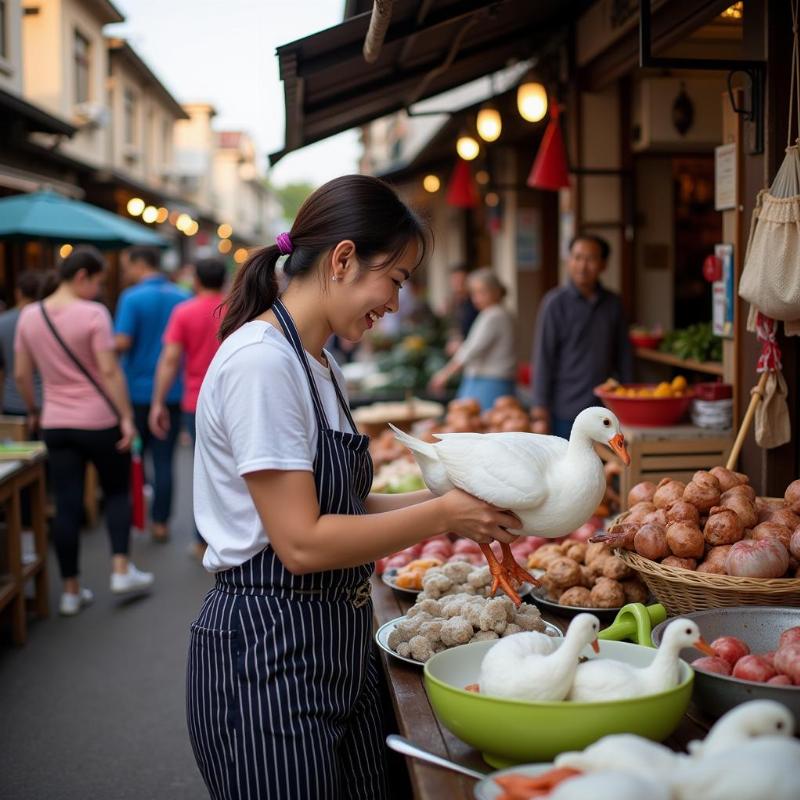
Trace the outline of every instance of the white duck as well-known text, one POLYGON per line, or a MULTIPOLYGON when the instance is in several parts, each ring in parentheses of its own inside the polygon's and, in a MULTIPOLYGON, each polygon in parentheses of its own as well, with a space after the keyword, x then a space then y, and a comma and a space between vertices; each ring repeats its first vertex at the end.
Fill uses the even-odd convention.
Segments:
POLYGON ((671 782, 674 795, 678 800, 796 800, 800 797, 800 742, 790 737, 764 736, 687 762, 674 775, 671 782))
MULTIPOLYGON (((523 528, 515 534, 553 538, 565 535, 581 526, 594 513, 606 490, 606 480, 602 461, 593 449, 593 442, 607 444, 629 465, 630 460, 617 417, 606 408, 592 407, 581 412, 574 422, 569 442, 560 437, 518 432, 484 434, 468 433, 436 434, 438 442, 433 444, 421 441, 393 427, 397 439, 412 451, 428 488, 437 496, 457 487, 497 507, 514 512, 523 523, 523 528)), ((521 601, 515 590, 514 581, 539 583, 517 564, 507 543, 502 545, 503 560, 499 563, 489 545, 481 546, 493 576, 492 595, 500 585, 517 606, 521 601)))
POLYGON ((774 737, 790 737, 794 735, 795 725, 793 714, 783 704, 770 700, 753 700, 742 704, 730 710, 715 723, 704 740, 694 740, 688 744, 689 753, 694 757, 702 757, 725 751, 759 737, 769 736, 774 737))
POLYGON ((668 774, 676 769, 687 756, 673 751, 667 747, 634 734, 614 734, 603 737, 582 751, 571 751, 560 754, 553 760, 556 768, 571 768, 584 773, 607 771, 622 772, 646 778, 668 774))
MULTIPOLYGON (((656 780, 662 786, 673 781, 680 770, 708 755, 723 753, 758 737, 792 737, 794 730, 794 720, 790 711, 780 703, 767 699, 744 703, 728 712, 715 723, 704 740, 690 742, 688 748, 690 755, 674 752, 665 746, 632 734, 614 734, 602 738, 582 751, 572 751, 559 754, 554 761, 554 769, 538 776, 543 787, 553 786, 552 775, 562 781, 565 768, 588 774, 608 772, 623 773, 640 778, 656 780)), ((573 788, 593 788, 588 784, 580 783, 573 788)), ((586 793, 587 797, 595 797, 593 793, 586 793)))
POLYGON ((597 635, 599 628, 599 621, 594 615, 584 613, 576 616, 572 621, 561 644, 550 653, 544 653, 545 647, 540 639, 518 634, 499 640, 484 656, 481 666, 479 684, 481 693, 503 698, 532 701, 560 701, 566 697, 570 689, 581 652, 589 644, 598 653, 597 635))
POLYGON ((569 699, 578 702, 602 701, 632 698, 662 692, 677 685, 679 678, 679 655, 682 648, 694 647, 707 654, 713 653, 710 647, 702 638, 697 624, 691 620, 679 618, 674 620, 667 626, 660 646, 652 662, 646 667, 637 667, 612 659, 596 659, 580 664, 576 672, 569 699))
POLYGON ((673 794, 669 784, 658 782, 653 776, 639 775, 609 770, 592 773, 568 779, 558 784, 554 791, 547 795, 547 800, 645 800, 672 800, 673 794))

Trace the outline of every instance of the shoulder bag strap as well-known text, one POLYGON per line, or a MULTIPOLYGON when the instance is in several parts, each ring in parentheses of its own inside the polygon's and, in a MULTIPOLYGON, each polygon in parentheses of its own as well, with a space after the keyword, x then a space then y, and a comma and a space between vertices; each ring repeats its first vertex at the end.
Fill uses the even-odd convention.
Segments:
POLYGON ((40 307, 42 315, 50 331, 61 347, 75 365, 93 386, 108 405, 119 422, 120 415, 113 402, 106 392, 78 358, 67 345, 55 327, 52 321, 47 313, 43 302, 41 302, 40 307))

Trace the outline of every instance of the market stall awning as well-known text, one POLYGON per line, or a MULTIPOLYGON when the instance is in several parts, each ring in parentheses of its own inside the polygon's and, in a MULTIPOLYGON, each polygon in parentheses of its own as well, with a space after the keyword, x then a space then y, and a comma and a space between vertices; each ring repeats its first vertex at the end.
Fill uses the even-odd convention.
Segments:
POLYGON ((285 147, 269 156, 272 164, 291 151, 368 122, 508 66, 511 61, 529 58, 554 41, 554 34, 563 29, 589 3, 584 0, 512 0, 433 0, 422 5, 414 0, 395 1, 391 22, 376 62, 367 65, 361 53, 371 14, 361 13, 336 26, 277 48, 280 76, 284 83, 286 118, 285 147))
POLYGON ((11 196, 0 200, 0 240, 14 239, 18 240, 39 239, 69 243, 91 243, 102 248, 113 248, 135 245, 166 247, 168 243, 163 237, 142 225, 123 218, 96 206, 67 198, 50 191, 42 191, 29 194, 11 196))
POLYGON ((19 96, 4 90, 0 88, 0 111, 4 118, 4 125, 12 125, 15 120, 20 122, 23 130, 41 132, 51 134, 59 134, 71 137, 76 132, 77 128, 64 120, 51 114, 39 107, 30 103, 19 96))

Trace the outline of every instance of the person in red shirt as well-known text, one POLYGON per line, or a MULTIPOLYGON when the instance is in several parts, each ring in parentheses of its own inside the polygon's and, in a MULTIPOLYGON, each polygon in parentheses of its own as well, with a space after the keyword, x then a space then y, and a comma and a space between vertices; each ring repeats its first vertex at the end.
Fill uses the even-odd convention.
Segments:
MULTIPOLYGON (((170 316, 163 338, 163 348, 158 362, 148 422, 151 431, 155 437, 165 438, 169 432, 170 420, 166 397, 180 370, 182 360, 184 390, 181 402, 184 423, 194 443, 196 434, 195 415, 200 388, 208 368, 219 346, 218 332, 221 316, 219 308, 224 301, 223 287, 227 272, 224 262, 216 257, 198 260, 195 269, 195 296, 177 305, 170 316)), ((195 526, 195 554, 202 559, 205 544, 195 526)))

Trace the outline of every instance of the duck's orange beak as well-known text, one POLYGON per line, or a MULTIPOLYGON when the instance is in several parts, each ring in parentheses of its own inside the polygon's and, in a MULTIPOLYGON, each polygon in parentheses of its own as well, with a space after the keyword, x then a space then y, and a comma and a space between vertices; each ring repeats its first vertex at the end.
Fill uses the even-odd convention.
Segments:
POLYGON ((600 651, 599 642, 596 638, 591 642, 591 646, 595 654, 599 654, 600 651))
POLYGON ((717 656, 717 654, 707 642, 701 637, 693 644, 693 647, 708 656, 717 656))
POLYGON ((611 448, 622 460, 626 466, 630 464, 631 459, 626 447, 624 436, 620 433, 611 438, 608 443, 611 448))

